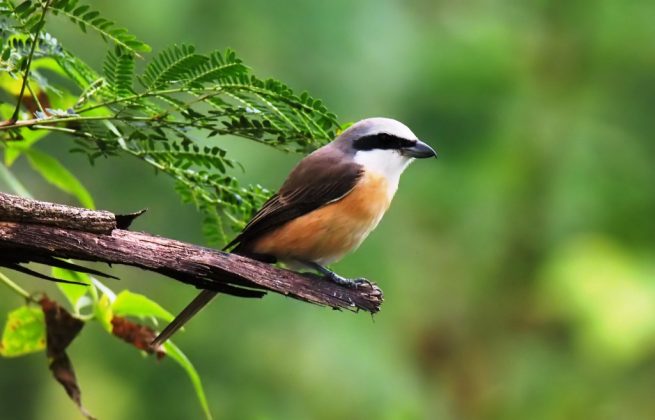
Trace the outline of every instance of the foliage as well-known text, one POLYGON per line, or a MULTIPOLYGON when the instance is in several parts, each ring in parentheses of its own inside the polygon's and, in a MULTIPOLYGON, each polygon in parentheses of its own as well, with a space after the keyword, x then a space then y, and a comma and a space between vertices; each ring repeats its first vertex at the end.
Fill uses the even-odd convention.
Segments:
POLYGON ((24 305, 10 312, 7 319, 3 332, 0 344, 0 354, 4 357, 16 357, 35 352, 42 351, 45 349, 45 327, 43 313, 40 308, 24 305))
MULTIPOLYGON (((335 116, 328 111, 322 103, 305 93, 298 95, 278 80, 257 78, 232 50, 199 53, 191 45, 172 45, 149 59, 141 75, 134 72, 137 54, 150 48, 84 5, 64 0, 52 2, 52 14, 63 14, 79 24, 81 29, 93 28, 110 44, 101 75, 67 51, 48 33, 37 32, 31 37, 26 36, 25 29, 35 29, 35 21, 45 4, 28 0, 15 7, 11 2, 6 2, 1 14, 11 19, 2 23, 2 67, 11 78, 21 80, 35 38, 34 66, 27 81, 36 93, 37 109, 30 110, 35 116, 2 127, 5 139, 25 138, 28 129, 63 131, 76 138, 76 146, 72 151, 87 154, 91 163, 99 157, 130 155, 175 178, 177 190, 184 201, 195 204, 205 215, 208 222, 205 229, 209 237, 226 239, 223 223, 215 223, 220 216, 228 219, 230 228, 238 230, 268 196, 268 192, 256 185, 243 187, 229 171, 237 166, 220 146, 204 140, 219 135, 233 135, 249 139, 283 150, 308 151, 331 139, 337 127, 335 116), (78 90, 70 93, 59 83, 55 88, 46 82, 45 72, 54 72, 64 76, 77 85, 78 90), (54 95, 60 96, 56 106, 47 106, 54 95)), ((5 147, 15 150, 24 146, 7 143, 5 147)))
MULTIPOLYGON (((192 45, 172 45, 146 60, 143 71, 137 74, 137 62, 150 47, 91 7, 74 0, 27 0, 18 4, 8 0, 0 2, 0 88, 9 100, 0 104, 0 147, 4 149, 4 166, 0 172, 17 193, 28 194, 7 168, 23 155, 34 170, 53 186, 75 197, 84 206, 94 208, 93 199, 82 183, 57 159, 35 147, 50 132, 64 133, 74 139, 73 152, 85 154, 92 165, 99 157, 132 157, 176 179, 175 189, 184 202, 193 204, 205 215, 204 233, 214 243, 225 242, 226 233, 241 228, 270 193, 259 185, 241 186, 232 172, 240 167, 214 140, 216 136, 236 136, 286 151, 308 151, 331 139, 337 128, 335 116, 319 101, 304 93, 298 95, 279 80, 257 78, 232 50, 199 53, 192 45), (65 18, 78 26, 82 33, 95 32, 107 43, 106 59, 99 73, 73 52, 65 48, 47 30, 49 19, 57 16, 65 18)), ((141 334, 142 342, 153 330, 124 322, 122 316, 133 316, 156 324, 156 319, 170 321, 173 315, 145 296, 123 290, 117 295, 102 283, 86 274, 56 268, 51 272, 54 277, 88 284, 86 288, 68 284, 57 284, 78 320, 99 322, 108 333, 117 335, 116 320, 141 334)), ((11 356, 44 349, 43 317, 40 309, 27 305, 12 312, 3 336, 2 355, 11 356)), ((184 368, 191 379, 206 416, 211 416, 198 374, 184 354, 172 343, 167 343, 162 350, 184 368)), ((121 337, 145 351, 138 342, 121 337)))

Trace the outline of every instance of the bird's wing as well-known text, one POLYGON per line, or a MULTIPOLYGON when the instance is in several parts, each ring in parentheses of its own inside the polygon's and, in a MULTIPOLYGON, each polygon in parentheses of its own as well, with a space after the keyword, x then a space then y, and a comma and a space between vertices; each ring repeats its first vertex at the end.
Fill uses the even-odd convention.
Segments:
POLYGON ((319 150, 308 156, 299 163, 290 174, 277 194, 270 198, 249 222, 244 229, 225 249, 229 249, 236 246, 235 250, 246 248, 249 243, 264 234, 294 219, 332 202, 339 200, 348 194, 353 189, 363 172, 363 167, 335 149, 325 148, 319 150))

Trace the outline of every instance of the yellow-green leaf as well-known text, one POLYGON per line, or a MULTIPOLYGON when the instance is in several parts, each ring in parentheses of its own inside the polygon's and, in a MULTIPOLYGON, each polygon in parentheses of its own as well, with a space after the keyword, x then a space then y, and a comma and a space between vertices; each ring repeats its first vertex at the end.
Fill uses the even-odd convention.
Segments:
POLYGON ((113 312, 111 308, 111 302, 107 294, 103 294, 95 306, 95 314, 96 318, 107 332, 111 333, 113 328, 111 321, 113 317, 113 312))
POLYGON ((5 326, 0 344, 0 355, 7 357, 16 357, 44 350, 46 345, 45 324, 43 310, 39 307, 27 306, 23 306, 10 312, 5 326))
POLYGON ((95 287, 91 285, 91 281, 88 274, 73 271, 61 268, 53 267, 52 270, 52 276, 56 278, 88 284, 88 287, 73 284, 57 283, 59 290, 63 293, 70 303, 73 308, 74 312, 79 312, 79 306, 81 298, 86 295, 89 290, 89 287, 95 287))
POLYGON ((212 418, 211 412, 208 403, 199 375, 193 365, 183 352, 174 344, 170 340, 163 344, 163 348, 167 355, 176 362, 184 369, 192 383, 206 419, 211 420, 212 418))
POLYGON ((169 312, 163 308, 156 302, 143 295, 124 290, 118 294, 111 307, 115 315, 124 316, 134 316, 142 318, 152 316, 169 322, 173 320, 174 316, 169 312))

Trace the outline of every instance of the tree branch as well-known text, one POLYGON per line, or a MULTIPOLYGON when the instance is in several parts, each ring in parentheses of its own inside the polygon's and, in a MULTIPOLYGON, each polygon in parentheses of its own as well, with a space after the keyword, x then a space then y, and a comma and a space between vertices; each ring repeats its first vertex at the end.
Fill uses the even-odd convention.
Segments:
POLYGON ((321 279, 317 276, 297 273, 244 257, 149 234, 125 230, 131 221, 141 213, 123 216, 104 211, 95 211, 26 199, 0 192, 0 266, 10 266, 22 263, 35 262, 57 264, 60 258, 70 258, 79 260, 132 266, 159 273, 185 283, 204 289, 208 289, 243 297, 261 297, 269 290, 300 300, 337 309, 365 310, 372 313, 378 312, 383 299, 382 291, 373 283, 367 283, 355 289, 346 288, 321 279))

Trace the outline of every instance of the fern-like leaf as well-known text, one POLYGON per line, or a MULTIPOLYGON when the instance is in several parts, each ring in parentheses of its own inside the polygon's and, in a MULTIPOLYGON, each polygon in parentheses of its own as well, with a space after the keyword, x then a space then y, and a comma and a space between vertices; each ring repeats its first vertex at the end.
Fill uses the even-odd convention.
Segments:
POLYGON ((0 15, 2 15, 13 18, 17 24, 17 28, 20 29, 22 34, 36 33, 36 27, 41 20, 41 11, 42 11, 40 3, 32 0, 25 0, 16 6, 12 2, 7 0, 0 3, 0 15))
POLYGON ((140 52, 148 52, 152 49, 148 45, 140 41, 133 35, 129 33, 126 29, 115 26, 115 23, 101 16, 99 12, 90 9, 89 5, 80 5, 78 0, 54 0, 50 7, 55 15, 60 13, 65 16, 78 25, 80 29, 84 32, 89 28, 98 32, 105 41, 110 41, 124 49, 129 51, 138 56, 140 52))
POLYGON ((146 90, 150 91, 162 88, 170 84, 186 79, 189 73, 193 73, 199 67, 203 64, 208 61, 208 57, 195 53, 195 47, 186 45, 174 45, 162 51, 155 57, 150 62, 139 80, 146 90))
POLYGON ((232 50, 228 50, 223 54, 219 51, 215 51, 210 54, 208 60, 201 65, 189 72, 189 77, 184 82, 185 86, 191 88, 201 88, 204 84, 211 83, 219 84, 222 82, 227 82, 231 78, 239 76, 246 76, 247 72, 247 68, 232 50))
POLYGON ((207 146, 201 147, 195 144, 174 142, 161 142, 161 147, 153 147, 153 143, 151 142, 137 150, 136 155, 145 158, 149 158, 161 164, 187 170, 193 166, 199 168, 213 170, 224 173, 227 167, 233 167, 234 163, 230 160, 225 158, 226 151, 216 146, 212 147, 207 146))
POLYGON ((134 70, 134 54, 117 46, 113 51, 110 50, 106 58, 103 68, 108 84, 107 87, 116 95, 120 97, 126 97, 134 94, 133 88, 134 70))

